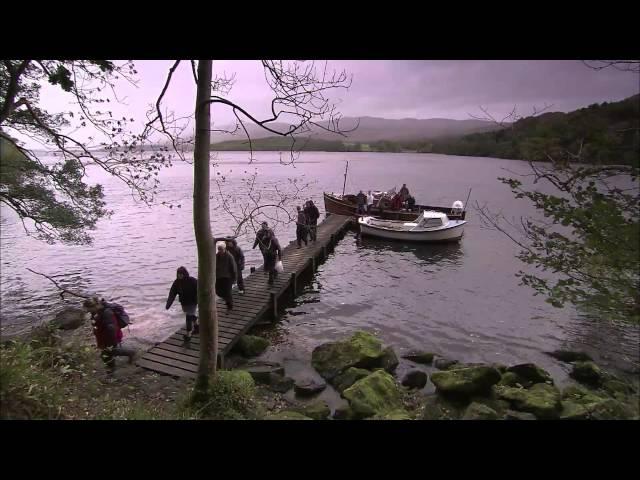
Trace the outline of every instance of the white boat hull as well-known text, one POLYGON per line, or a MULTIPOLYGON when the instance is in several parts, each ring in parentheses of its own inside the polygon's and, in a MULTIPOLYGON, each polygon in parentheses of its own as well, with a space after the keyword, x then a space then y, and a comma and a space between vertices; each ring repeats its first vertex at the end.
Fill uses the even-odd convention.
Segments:
POLYGON ((404 231, 369 225, 359 220, 360 231, 362 235, 393 240, 423 242, 439 242, 458 241, 463 237, 465 221, 449 221, 446 226, 427 231, 404 231))

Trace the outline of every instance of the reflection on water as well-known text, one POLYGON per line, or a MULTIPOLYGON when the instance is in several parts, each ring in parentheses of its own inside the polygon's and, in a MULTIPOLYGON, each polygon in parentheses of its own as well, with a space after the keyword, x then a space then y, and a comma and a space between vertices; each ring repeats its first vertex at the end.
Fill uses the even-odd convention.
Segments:
MULTIPOLYGON (((544 354, 548 350, 575 345, 599 359, 627 369, 638 363, 638 327, 604 326, 568 308, 555 309, 520 284, 514 274, 523 267, 515 257, 519 249, 498 232, 482 228, 470 209, 464 237, 460 243, 430 244, 403 244, 347 233, 282 320, 273 330, 278 342, 269 354, 307 362, 312 349, 321 342, 332 341, 361 328, 376 332, 400 354, 416 347, 468 362, 536 362, 555 375, 565 375, 567 367, 544 354)), ((20 222, 0 205, 1 277, 0 283, 2 332, 16 331, 53 316, 61 305, 58 292, 47 279, 28 273, 25 266, 55 277, 68 289, 100 294, 124 305, 134 321, 127 339, 144 347, 167 337, 184 322, 179 306, 167 311, 163 307, 177 267, 183 265, 197 276, 197 257, 192 225, 192 166, 179 164, 162 173, 159 201, 179 203, 182 208, 150 207, 134 201, 124 186, 106 177, 94 177, 105 185, 106 201, 115 214, 97 225, 94 246, 47 245, 24 236, 20 222)), ((496 178, 505 174, 504 169, 527 171, 526 162, 431 155, 393 154, 393 170, 389 168, 390 154, 305 152, 296 168, 277 165, 278 153, 258 152, 259 161, 250 167, 257 170, 263 202, 275 199, 276 191, 295 188, 288 178, 311 184, 306 194, 323 212, 322 191, 342 192, 345 156, 350 160, 347 192, 407 184, 420 203, 450 205, 473 188, 474 199, 503 210, 505 217, 536 214, 524 201, 515 201, 508 188, 502 188, 496 178)), ((226 177, 225 190, 232 205, 246 197, 245 169, 237 167, 247 159, 244 153, 226 152, 219 154, 219 167, 226 177)), ((214 196, 211 227, 215 234, 229 234, 236 222, 218 207, 214 196)), ((260 251, 252 249, 253 235, 241 235, 238 240, 246 255, 246 269, 262 264, 260 251)), ((282 245, 295 238, 295 226, 291 224, 276 230, 282 245)))
POLYGON ((407 243, 391 241, 364 236, 358 238, 358 245, 364 249, 370 250, 376 254, 384 254, 388 252, 395 252, 400 254, 411 253, 424 265, 438 265, 442 266, 453 267, 461 265, 463 258, 463 248, 461 242, 451 242, 423 244, 419 243, 407 243))

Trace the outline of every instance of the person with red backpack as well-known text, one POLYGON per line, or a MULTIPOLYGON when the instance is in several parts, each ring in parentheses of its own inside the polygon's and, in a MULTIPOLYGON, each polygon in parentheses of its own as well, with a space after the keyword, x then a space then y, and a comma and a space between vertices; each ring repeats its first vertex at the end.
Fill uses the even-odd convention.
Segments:
POLYGON ((121 342, 123 337, 121 325, 126 325, 126 320, 124 323, 118 319, 116 312, 118 310, 124 311, 121 307, 108 304, 103 300, 94 297, 88 299, 83 303, 83 307, 91 314, 92 318, 93 331, 97 342, 97 346, 101 351, 101 357, 107 368, 109 374, 114 373, 116 364, 115 359, 116 356, 125 356, 129 358, 129 363, 132 364, 136 356, 136 350, 121 346, 121 342))

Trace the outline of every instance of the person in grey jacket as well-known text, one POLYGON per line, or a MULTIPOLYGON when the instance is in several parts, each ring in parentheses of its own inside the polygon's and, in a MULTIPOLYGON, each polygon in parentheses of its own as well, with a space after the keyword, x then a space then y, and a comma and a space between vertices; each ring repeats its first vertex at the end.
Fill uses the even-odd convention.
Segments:
POLYGON ((235 239, 230 239, 226 241, 227 250, 234 258, 236 263, 237 271, 237 283, 240 294, 244 294, 244 282, 242 272, 245 266, 245 258, 244 254, 242 250, 235 239))
POLYGON ((215 288, 216 294, 225 300, 228 310, 232 310, 233 306, 232 289, 233 282, 236 280, 237 274, 237 269, 235 261, 232 255, 227 251, 225 242, 219 242, 217 246, 216 263, 216 281, 215 288))

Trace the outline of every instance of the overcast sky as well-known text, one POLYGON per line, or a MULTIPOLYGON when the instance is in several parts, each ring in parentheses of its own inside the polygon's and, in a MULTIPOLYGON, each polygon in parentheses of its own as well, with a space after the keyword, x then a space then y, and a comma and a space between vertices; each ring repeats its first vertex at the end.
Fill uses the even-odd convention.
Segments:
MULTIPOLYGON (((569 111, 597 102, 620 100, 639 92, 639 75, 610 68, 598 71, 588 68, 580 61, 396 61, 328 61, 329 69, 345 70, 354 77, 350 90, 340 90, 332 97, 339 105, 339 110, 346 116, 372 116, 388 118, 439 118, 468 119, 470 114, 480 114, 479 106, 487 107, 496 116, 505 115, 517 104, 519 114, 528 115, 534 106, 553 104, 552 111, 569 111)), ((236 83, 227 97, 259 116, 268 115, 271 96, 259 61, 215 61, 214 74, 236 74, 236 83)), ((168 70, 173 61, 135 61, 139 80, 138 89, 123 83, 118 91, 120 97, 126 97, 127 106, 121 109, 129 116, 143 120, 150 103, 154 102, 161 90, 168 70)), ((167 98, 167 108, 181 114, 194 112, 195 87, 189 62, 182 62, 175 74, 167 98)), ((58 88, 46 85, 41 94, 43 105, 54 110, 70 108, 68 98, 58 88)), ((232 122, 232 116, 225 106, 216 106, 211 116, 216 125, 225 125, 232 122)), ((325 62, 315 61, 320 67, 325 62)))

